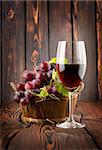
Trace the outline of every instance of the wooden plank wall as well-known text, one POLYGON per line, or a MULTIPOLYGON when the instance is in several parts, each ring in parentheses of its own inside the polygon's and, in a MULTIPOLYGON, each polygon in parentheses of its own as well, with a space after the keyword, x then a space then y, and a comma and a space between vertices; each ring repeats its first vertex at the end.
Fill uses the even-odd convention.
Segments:
POLYGON ((49 60, 48 43, 48 24, 47 7, 47 1, 35 1, 31 2, 27 1, 26 4, 26 66, 28 69, 32 69, 31 56, 32 51, 35 49, 37 49, 38 50, 40 55, 39 62, 41 61, 41 58, 48 60, 49 60))
POLYGON ((68 52, 67 54, 71 60, 72 54, 72 34, 71 17, 71 2, 69 1, 62 1, 64 2, 60 1, 59 2, 57 1, 50 1, 48 7, 49 5, 49 42, 50 58, 57 56, 56 55, 57 45, 59 40, 65 40, 69 43, 67 44, 68 52), (62 19, 63 17, 63 21, 62 19))
MULTIPOLYGON (((1 8, 1 1, 0 4, 0 11, 3 10, 1 15, 3 19, 0 19, 0 25, 2 20, 2 27, 0 27, 0 31, 2 31, 2 35, 0 34, 1 39, 2 43, 0 43, 2 46, 2 52, 0 52, 2 59, 2 71, 1 69, 2 77, 2 85, 2 90, 0 94, 2 93, 2 101, 7 102, 12 99, 12 90, 9 85, 9 81, 19 81, 22 77, 22 73, 25 68, 32 69, 32 64, 30 59, 32 51, 36 49, 40 52, 39 63, 43 59, 48 59, 56 55, 56 51, 57 45, 58 40, 65 40, 69 43, 68 46, 68 56, 72 57, 72 45, 71 40, 84 40, 86 44, 87 54, 88 59, 87 72, 84 79, 86 86, 85 90, 84 90, 80 99, 85 100, 96 100, 98 95, 98 85, 97 74, 99 75, 98 78, 100 82, 100 69, 99 64, 102 64, 102 47, 101 43, 102 39, 102 33, 101 35, 102 29, 101 30, 102 23, 102 19, 97 19, 96 23, 96 1, 80 1, 76 0, 74 1, 25 1, 27 2, 21 1, 2 1, 2 9, 1 8), (8 13, 10 9, 14 10, 15 16, 11 19, 9 18, 8 13), (98 54, 98 73, 97 70, 97 52, 98 54), (98 46, 98 51, 96 50, 98 46)), ((98 6, 97 8, 100 18, 102 18, 102 2, 97 1, 98 6)), ((102 89, 99 88, 101 93, 100 100, 102 97, 102 89)), ((102 79, 99 85, 102 87, 102 79)))
POLYGON ((0 106, 2 102, 1 101, 1 37, 2 39, 1 34, 1 22, 2 24, 1 13, 2 13, 1 10, 1 0, 0 3, 0 106))
POLYGON ((75 1, 73 6, 74 8, 73 16, 73 20, 74 28, 73 26, 74 39, 76 40, 80 40, 85 41, 86 46, 87 58, 87 69, 85 77, 83 81, 85 82, 85 88, 83 92, 82 93, 81 98, 90 99, 97 99, 97 66, 96 67, 97 63, 96 46, 96 29, 95 24, 96 26, 95 19, 95 1, 75 1))
POLYGON ((10 1, 5 1, 3 2, 2 3, 2 100, 5 102, 9 102, 7 101, 12 100, 12 90, 8 83, 11 81, 17 81, 21 80, 21 76, 23 71, 25 67, 25 19, 24 6, 24 2, 16 1, 11 3, 10 1), (15 16, 12 18, 10 18, 9 13, 10 9, 14 10, 15 16))
POLYGON ((102 99, 102 2, 97 0, 97 8, 96 6, 97 10, 96 15, 97 19, 97 23, 96 21, 97 27, 97 38, 98 48, 97 46, 98 52, 98 85, 99 95, 99 99, 102 99))

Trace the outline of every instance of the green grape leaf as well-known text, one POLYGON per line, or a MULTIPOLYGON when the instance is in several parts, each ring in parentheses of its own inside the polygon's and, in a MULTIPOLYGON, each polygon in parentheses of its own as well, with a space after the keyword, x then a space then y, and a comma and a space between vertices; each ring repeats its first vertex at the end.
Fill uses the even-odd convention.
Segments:
POLYGON ((62 92, 62 96, 66 96, 67 98, 69 95, 69 93, 67 89, 63 86, 62 92))
MULTIPOLYGON (((58 58, 55 57, 51 58, 52 59, 48 62, 51 64, 56 64, 57 59, 58 58)), ((68 59, 67 60, 65 57, 64 64, 68 64, 68 59)))
POLYGON ((63 87, 63 86, 60 82, 56 82, 55 84, 57 92, 58 91, 61 95, 63 87))
POLYGON ((58 73, 54 70, 56 69, 53 69, 52 74, 52 78, 54 81, 58 79, 58 73))
POLYGON ((61 94, 63 95, 61 96, 67 96, 68 98, 69 94, 68 91, 63 85, 61 82, 56 82, 55 85, 56 86, 56 90, 61 94))
POLYGON ((39 96, 42 97, 47 97, 49 95, 47 91, 46 87, 45 87, 41 88, 41 90, 39 96))
POLYGON ((52 59, 48 62, 51 64, 56 64, 56 57, 55 57, 51 58, 52 59))

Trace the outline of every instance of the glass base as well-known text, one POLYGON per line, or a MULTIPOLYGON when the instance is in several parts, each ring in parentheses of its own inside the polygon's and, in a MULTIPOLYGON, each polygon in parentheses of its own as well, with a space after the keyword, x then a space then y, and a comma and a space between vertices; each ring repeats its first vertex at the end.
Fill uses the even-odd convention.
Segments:
POLYGON ((83 124, 79 123, 74 120, 71 122, 68 120, 64 122, 56 125, 56 127, 63 128, 81 128, 85 127, 85 124, 83 124))

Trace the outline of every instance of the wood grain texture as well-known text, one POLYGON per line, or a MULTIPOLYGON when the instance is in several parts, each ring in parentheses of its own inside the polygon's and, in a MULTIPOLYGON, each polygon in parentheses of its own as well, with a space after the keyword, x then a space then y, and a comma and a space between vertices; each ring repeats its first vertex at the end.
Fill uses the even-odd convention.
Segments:
POLYGON ((2 102, 1 96, 2 98, 1 91, 1 83, 2 83, 1 79, 2 81, 1 76, 1 52, 2 48, 1 44, 2 34, 1 36, 2 32, 1 28, 2 18, 1 20, 2 13, 1 4, 1 0, 0 3, 0 106, 2 102))
POLYGON ((55 127, 49 125, 39 126, 35 125, 28 128, 24 129, 15 136, 17 137, 14 137, 10 144, 9 149, 15 149, 17 147, 19 149, 33 149, 37 150, 46 149, 56 149, 56 150, 60 149, 64 150, 68 150, 68 148, 75 149, 91 149, 96 148, 89 135, 88 137, 87 133, 83 130, 85 129, 79 129, 77 130, 73 129, 73 131, 67 130, 56 129, 55 127), (26 141, 25 139, 26 136, 26 141), (21 139, 20 141, 18 140, 21 139), (80 138, 80 143, 79 141, 80 138), (32 135, 32 139, 31 137, 32 135))
POLYGON ((67 41, 68 42, 67 45, 67 55, 70 61, 72 57, 72 42, 71 44, 72 38, 72 34, 71 17, 71 2, 69 1, 49 1, 49 7, 48 11, 49 9, 48 15, 49 13, 49 44, 50 58, 55 57, 56 55, 56 53, 58 41, 63 40, 67 41))
POLYGON ((82 121, 86 124, 86 125, 85 129, 87 133, 91 136, 92 136, 93 141, 97 144, 95 145, 99 145, 98 149, 99 148, 102 149, 102 139, 101 141, 102 135, 102 102, 89 102, 91 103, 85 102, 84 103, 82 102, 78 104, 78 111, 82 113, 83 115, 82 121), (87 112, 86 110, 87 108, 87 112))
POLYGON ((48 24, 47 7, 47 1, 36 1, 30 2, 32 1, 28 2, 27 0, 26 5, 26 67, 30 69, 32 69, 31 55, 33 51, 34 50, 38 50, 39 52, 39 58, 38 62, 40 62, 42 60, 47 60, 49 59, 48 50, 48 24))
POLYGON ((97 27, 97 39, 98 47, 97 45, 98 51, 98 85, 99 99, 102 99, 102 2, 97 0, 96 3, 97 1, 97 5, 96 9, 97 13, 96 12, 97 21, 96 19, 97 23, 96 21, 97 27))
POLYGON ((25 36, 25 26, 24 19, 25 21, 24 6, 24 2, 20 2, 16 1, 11 3, 10 1, 6 2, 6 1, 2 3, 2 41, 3 45, 2 46, 2 94, 3 102, 8 102, 8 100, 12 99, 12 90, 9 84, 10 81, 14 81, 16 82, 20 81, 22 77, 22 73, 25 67, 25 40, 24 42, 25 36), (14 17, 10 19, 8 14, 10 11, 10 9, 14 11, 14 17))
POLYGON ((73 32, 74 40, 80 40, 85 41, 86 48, 87 54, 87 67, 86 74, 84 78, 84 81, 86 86, 82 94, 80 99, 86 99, 95 100, 97 97, 97 59, 96 42, 96 36, 95 19, 95 1, 77 1, 77 0, 73 2, 73 32))
POLYGON ((78 149, 102 149, 102 140, 101 142, 102 134, 102 102, 98 103, 94 102, 95 103, 85 102, 81 102, 80 104, 79 102, 77 109, 77 113, 82 113, 83 117, 81 121, 85 123, 86 127, 82 129, 61 129, 57 128, 53 125, 47 124, 43 124, 39 125, 35 124, 23 124, 20 119, 21 114, 21 110, 20 109, 16 103, 10 103, 12 104, 2 106, 2 110, 0 114, 1 119, 0 124, 2 130, 0 132, 0 139, 1 149, 5 148, 6 149, 31 149, 29 150, 36 149, 34 150, 46 149, 50 150, 51 149, 60 149, 64 150, 73 149, 71 150, 78 149))
POLYGON ((87 100, 87 102, 84 102, 79 101, 77 105, 78 107, 78 111, 83 114, 83 119, 86 120, 100 120, 101 122, 102 118, 102 103, 100 102, 95 102, 97 101, 93 102, 88 102, 90 100, 87 100), (94 114, 93 112, 94 110, 94 114))

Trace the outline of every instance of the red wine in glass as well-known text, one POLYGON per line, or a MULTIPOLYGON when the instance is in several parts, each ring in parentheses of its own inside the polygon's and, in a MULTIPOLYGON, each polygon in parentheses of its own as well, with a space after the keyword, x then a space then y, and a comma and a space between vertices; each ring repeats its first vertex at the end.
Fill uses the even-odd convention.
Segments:
POLYGON ((85 74, 86 66, 85 64, 56 64, 56 68, 58 72, 59 77, 65 87, 66 86, 68 88, 70 88, 68 89, 72 91, 77 87, 78 87, 83 78, 84 74, 85 74))
POLYGON ((69 63, 70 58, 66 54, 67 49, 66 48, 66 41, 59 41, 58 44, 57 54, 56 57, 57 59, 56 64, 56 68, 58 72, 59 78, 61 80, 63 85, 68 89, 69 95, 69 118, 64 122, 56 125, 57 127, 64 128, 82 128, 86 126, 82 124, 75 121, 73 115, 74 101, 73 97, 76 91, 74 91, 78 88, 82 81, 85 74, 86 68, 86 54, 84 41, 78 41, 74 43, 73 44, 73 54, 72 59, 69 63))

